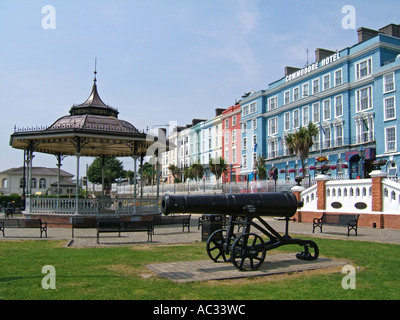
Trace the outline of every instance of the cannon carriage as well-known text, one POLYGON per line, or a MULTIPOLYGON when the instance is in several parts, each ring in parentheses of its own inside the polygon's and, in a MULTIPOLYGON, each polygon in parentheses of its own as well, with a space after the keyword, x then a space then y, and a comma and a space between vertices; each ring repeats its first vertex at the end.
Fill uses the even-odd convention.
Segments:
POLYGON ((294 194, 290 192, 280 192, 278 193, 244 194, 190 196, 165 194, 162 199, 161 206, 162 212, 166 215, 180 213, 220 214, 229 216, 227 228, 218 230, 212 233, 208 239, 206 245, 208 256, 215 262, 225 262, 229 261, 240 270, 257 270, 263 264, 267 251, 286 245, 299 245, 305 249, 295 256, 303 260, 314 260, 318 258, 319 252, 317 244, 310 240, 294 239, 288 234, 289 224, 298 208, 302 206, 302 202, 298 202, 294 194), (262 217, 274 217, 285 221, 285 232, 282 236, 262 217), (234 230, 237 225, 242 225, 241 234, 235 234, 234 230), (259 231, 258 233, 251 232, 252 227, 259 231), (265 241, 261 235, 265 236, 269 239, 265 241))

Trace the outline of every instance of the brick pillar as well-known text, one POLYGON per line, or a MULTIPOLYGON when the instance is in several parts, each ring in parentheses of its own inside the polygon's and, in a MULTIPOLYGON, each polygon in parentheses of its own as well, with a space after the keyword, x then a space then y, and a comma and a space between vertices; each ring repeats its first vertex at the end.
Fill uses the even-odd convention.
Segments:
MULTIPOLYGON (((301 201, 301 192, 306 189, 305 188, 301 186, 295 186, 291 188, 291 190, 295 196, 297 200, 297 201, 301 201)), ((301 222, 301 207, 300 209, 299 207, 300 211, 298 209, 295 215, 293 217, 294 219, 295 217, 296 221, 301 222)))
POLYGON ((372 211, 377 212, 383 212, 383 195, 382 180, 388 175, 384 172, 379 170, 375 170, 370 173, 370 175, 372 178, 372 211))
POLYGON ((326 210, 326 188, 325 184, 329 179, 329 177, 330 176, 321 174, 316 177, 317 183, 317 209, 320 210, 326 210))

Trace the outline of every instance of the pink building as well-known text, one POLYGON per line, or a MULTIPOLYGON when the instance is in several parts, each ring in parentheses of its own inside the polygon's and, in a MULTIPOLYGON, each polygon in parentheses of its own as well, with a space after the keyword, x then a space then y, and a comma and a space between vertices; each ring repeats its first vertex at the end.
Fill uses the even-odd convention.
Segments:
POLYGON ((236 182, 240 181, 241 157, 241 107, 239 103, 236 104, 228 108, 222 112, 222 156, 225 160, 228 165, 228 169, 222 176, 223 182, 236 182))

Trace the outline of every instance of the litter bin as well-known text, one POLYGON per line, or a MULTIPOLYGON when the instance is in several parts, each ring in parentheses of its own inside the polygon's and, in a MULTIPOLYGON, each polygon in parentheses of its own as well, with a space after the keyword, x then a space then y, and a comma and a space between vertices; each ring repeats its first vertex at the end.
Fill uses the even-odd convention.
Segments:
POLYGON ((207 241, 209 237, 213 232, 217 230, 222 229, 223 225, 223 215, 211 214, 205 214, 203 215, 202 216, 202 221, 201 225, 202 229, 201 235, 202 233, 202 241, 205 242, 207 241))

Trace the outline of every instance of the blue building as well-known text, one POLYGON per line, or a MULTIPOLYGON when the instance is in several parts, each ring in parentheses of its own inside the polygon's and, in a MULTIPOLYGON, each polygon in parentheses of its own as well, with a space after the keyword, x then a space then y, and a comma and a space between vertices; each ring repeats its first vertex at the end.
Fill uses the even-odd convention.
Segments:
POLYGON ((323 156, 328 159, 327 163, 330 175, 345 178, 367 177, 374 168, 374 161, 381 159, 388 160, 383 169, 390 175, 396 175, 400 166, 400 148, 397 136, 400 111, 396 106, 396 101, 400 101, 396 85, 400 79, 400 25, 391 24, 377 31, 364 28, 358 29, 358 43, 352 46, 339 51, 317 49, 315 62, 302 68, 286 67, 284 77, 269 84, 267 89, 250 93, 240 101, 242 108, 242 174, 250 174, 255 171, 255 159, 261 154, 268 171, 277 173, 279 179, 290 179, 297 175, 301 175, 301 162, 297 156, 289 155, 285 142, 285 136, 312 122, 316 125, 319 131, 305 166, 307 176, 315 176, 316 158, 323 156))

